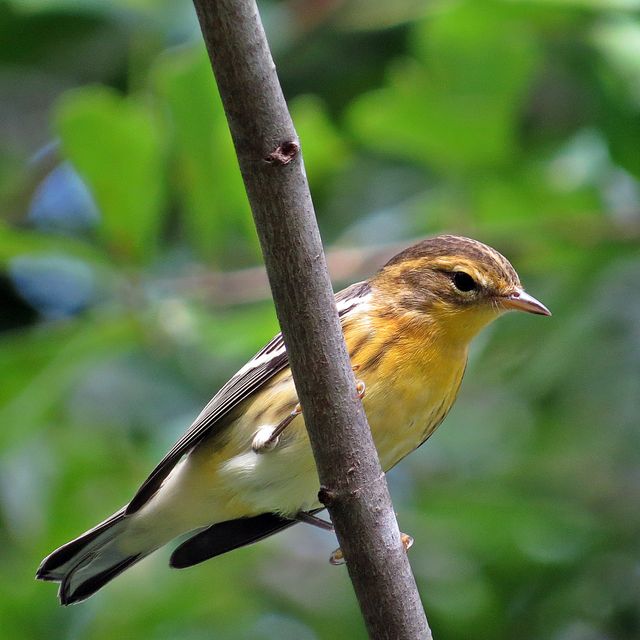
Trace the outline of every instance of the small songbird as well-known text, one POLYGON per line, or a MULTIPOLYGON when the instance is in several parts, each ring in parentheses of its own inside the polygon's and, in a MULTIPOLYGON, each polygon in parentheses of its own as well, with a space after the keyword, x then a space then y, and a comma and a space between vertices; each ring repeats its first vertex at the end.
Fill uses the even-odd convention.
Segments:
MULTIPOLYGON (((86 599, 131 565, 183 533, 192 535, 172 553, 170 565, 183 568, 256 541, 300 521, 312 522, 321 506, 318 500, 319 482, 282 336, 278 334, 225 384, 143 483, 129 504, 101 523, 47 556, 37 570, 38 579, 60 582, 59 599, 65 605, 86 599)), ((510 308, 550 316, 546 307, 524 291, 512 265, 497 251, 473 239, 444 235, 419 242, 395 256, 372 279, 352 285, 335 296, 345 339, 383 470, 388 470, 425 441, 446 416, 456 398, 465 369, 470 341, 485 326, 510 308)))

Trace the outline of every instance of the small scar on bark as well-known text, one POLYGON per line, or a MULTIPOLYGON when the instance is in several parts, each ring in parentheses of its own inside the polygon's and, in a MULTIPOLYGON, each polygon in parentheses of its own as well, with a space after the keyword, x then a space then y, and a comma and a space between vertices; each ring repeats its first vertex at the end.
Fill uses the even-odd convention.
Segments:
POLYGON ((287 165, 299 154, 300 147, 297 141, 284 141, 277 148, 264 158, 267 163, 275 165, 287 165))

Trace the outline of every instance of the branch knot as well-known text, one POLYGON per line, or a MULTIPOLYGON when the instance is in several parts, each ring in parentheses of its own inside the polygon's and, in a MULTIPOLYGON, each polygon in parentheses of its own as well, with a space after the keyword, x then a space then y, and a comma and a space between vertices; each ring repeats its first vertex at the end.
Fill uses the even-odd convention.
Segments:
POLYGON ((294 140, 289 140, 283 142, 274 150, 263 159, 268 163, 281 166, 289 164, 298 154, 300 149, 300 146, 298 142, 294 140))

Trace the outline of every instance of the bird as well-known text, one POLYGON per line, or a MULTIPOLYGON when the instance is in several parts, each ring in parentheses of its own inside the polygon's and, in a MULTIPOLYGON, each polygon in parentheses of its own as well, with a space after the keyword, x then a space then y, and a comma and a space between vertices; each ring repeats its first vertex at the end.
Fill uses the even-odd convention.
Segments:
MULTIPOLYGON (((137 490, 131 501, 104 521, 46 556, 37 570, 36 579, 60 583, 58 595, 62 606, 85 600, 133 564, 181 535, 189 535, 171 554, 170 566, 181 569, 262 539, 301 521, 325 523, 314 515, 323 508, 318 498, 319 482, 282 335, 278 334, 220 389, 137 490)), ((507 311, 518 310, 549 317, 549 309, 525 291, 514 268, 500 252, 474 239, 451 235, 441 235, 422 240, 393 256, 371 279, 351 285, 335 296, 345 341, 383 471, 387 471, 426 441, 445 418, 457 396, 466 367, 470 343, 480 330, 507 311)))

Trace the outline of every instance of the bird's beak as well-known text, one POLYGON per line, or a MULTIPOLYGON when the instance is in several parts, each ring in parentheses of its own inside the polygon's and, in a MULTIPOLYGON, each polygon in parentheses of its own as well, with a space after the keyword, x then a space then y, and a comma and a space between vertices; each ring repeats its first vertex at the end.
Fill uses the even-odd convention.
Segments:
POLYGON ((525 292, 523 289, 518 288, 510 294, 501 297, 501 304, 508 309, 513 309, 546 316, 550 316, 552 315, 548 308, 532 296, 525 292))

